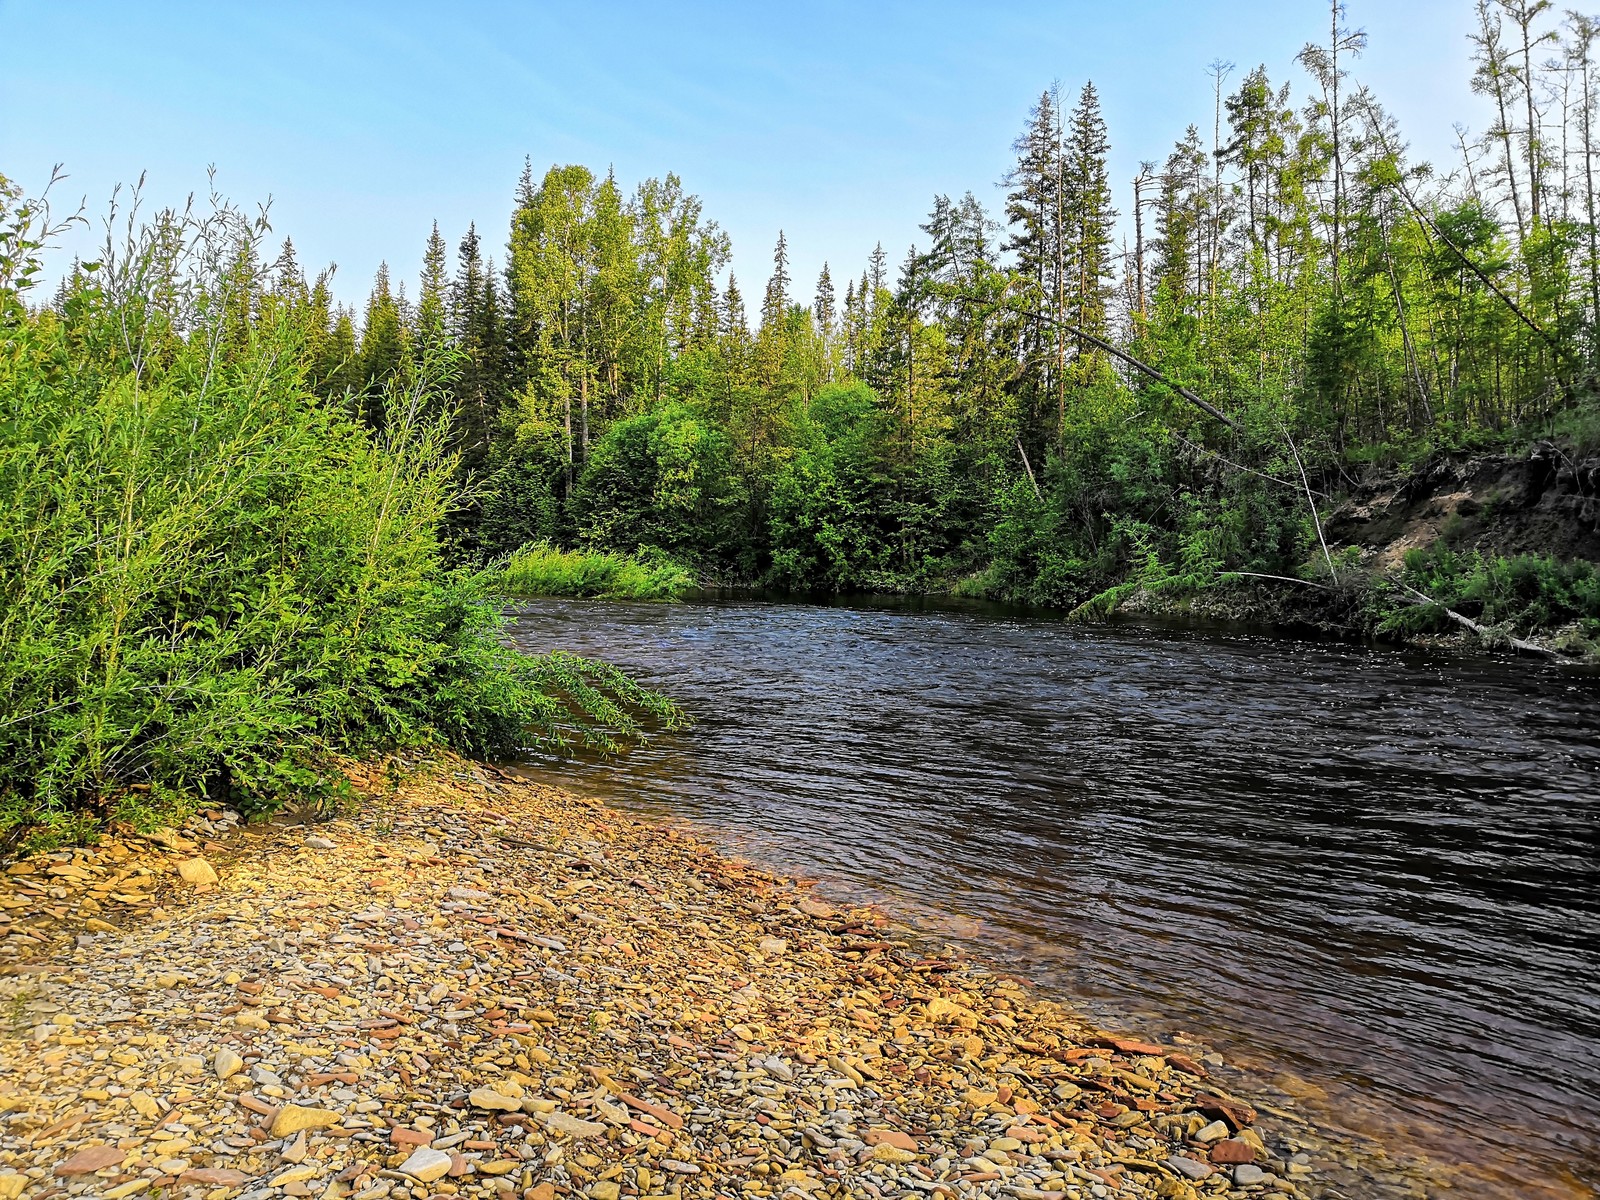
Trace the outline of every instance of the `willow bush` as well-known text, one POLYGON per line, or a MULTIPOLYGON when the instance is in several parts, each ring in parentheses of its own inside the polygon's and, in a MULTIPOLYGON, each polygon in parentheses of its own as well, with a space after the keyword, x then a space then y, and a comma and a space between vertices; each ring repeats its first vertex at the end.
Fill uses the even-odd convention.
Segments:
POLYGON ((293 793, 324 786, 324 757, 429 740, 483 756, 584 743, 611 747, 647 717, 674 724, 681 716, 669 703, 607 666, 564 654, 531 658, 506 647, 489 581, 445 566, 440 526, 460 498, 447 442, 450 416, 435 399, 449 364, 425 351, 376 398, 316 399, 305 385, 312 324, 295 298, 270 291, 257 252, 267 224, 221 202, 140 220, 136 204, 108 235, 101 261, 77 267, 51 307, 26 302, 50 233, 47 212, 0 176, 0 842, 81 837, 103 819, 166 820, 202 797, 269 809, 293 793), (381 412, 378 433, 356 414, 381 412))

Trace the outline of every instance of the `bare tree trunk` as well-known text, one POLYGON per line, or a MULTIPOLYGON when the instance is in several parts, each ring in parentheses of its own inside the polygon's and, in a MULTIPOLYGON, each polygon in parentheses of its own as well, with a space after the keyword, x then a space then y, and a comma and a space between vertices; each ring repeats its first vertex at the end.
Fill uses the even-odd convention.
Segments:
POLYGON ((1015 440, 1023 464, 1037 499, 1042 503, 1043 499, 1037 480, 1020 436, 1015 440))

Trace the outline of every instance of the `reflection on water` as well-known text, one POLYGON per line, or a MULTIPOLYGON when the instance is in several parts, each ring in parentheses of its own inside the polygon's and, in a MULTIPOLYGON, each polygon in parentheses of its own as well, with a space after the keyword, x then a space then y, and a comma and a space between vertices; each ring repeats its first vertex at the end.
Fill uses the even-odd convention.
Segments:
POLYGON ((1600 1180, 1600 686, 1521 663, 1470 663, 1340 645, 1139 626, 1092 629, 970 611, 908 611, 731 603, 666 606, 540 602, 518 617, 515 639, 532 650, 559 645, 608 658, 653 680, 695 711, 699 726, 566 781, 628 806, 697 819, 742 851, 939 919, 980 923, 966 933, 1093 1011, 1208 1038, 1235 1060, 1260 1063, 1348 1128, 1372 1127, 1441 1161, 1470 1161, 1496 1181, 1468 1189, 1479 1195, 1587 1194, 1600 1180))

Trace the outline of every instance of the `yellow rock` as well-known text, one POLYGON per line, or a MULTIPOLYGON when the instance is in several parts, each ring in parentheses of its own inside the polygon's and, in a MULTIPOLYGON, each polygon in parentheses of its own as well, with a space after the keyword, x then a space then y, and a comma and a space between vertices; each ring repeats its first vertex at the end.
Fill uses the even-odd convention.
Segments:
POLYGON ((484 1087, 475 1089, 470 1093, 469 1100, 472 1106, 477 1108, 510 1112, 518 1111, 521 1107, 520 1099, 509 1096, 493 1088, 484 1087))
POLYGON ((141 1091, 132 1094, 129 1098, 131 1106, 142 1116, 148 1119, 154 1120, 161 1114, 161 1109, 155 1098, 147 1092, 141 1091))
POLYGON ((316 1177, 321 1171, 321 1164, 307 1164, 289 1168, 269 1180, 269 1186, 277 1187, 290 1183, 302 1182, 316 1177))
POLYGON ((240 1071, 243 1067, 243 1058, 232 1050, 225 1047, 217 1050, 213 1063, 213 1069, 219 1079, 227 1079, 240 1071))
POLYGON ((197 886, 215 884, 219 881, 219 876, 210 863, 202 857, 195 857, 179 863, 176 870, 186 882, 197 886))
MULTIPOLYGON (((0 1200, 16 1200, 20 1197, 27 1182, 27 1177, 20 1174, 6 1174, 0 1176, 0 1200)), ((147 1186, 146 1182, 141 1180, 141 1186, 147 1186)))
POLYGON ((477 1163, 476 1167, 477 1173, 494 1176, 503 1175, 516 1169, 520 1164, 512 1160, 498 1159, 490 1161, 477 1163))
POLYGON ((98 918, 91 918, 85 922, 85 927, 88 931, 96 933, 112 933, 117 932, 117 927, 110 923, 98 918))
POLYGON ((150 1186, 149 1180, 144 1178, 136 1178, 100 1193, 105 1200, 123 1200, 138 1193, 149 1190, 150 1186))
POLYGON ((594 1200, 619 1200, 620 1194, 620 1186, 612 1181, 600 1181, 591 1185, 587 1194, 594 1200))
POLYGON ((942 997, 935 997, 926 1003, 925 1016, 932 1021, 959 1024, 971 1023, 971 1027, 975 1027, 978 1019, 977 1014, 972 1010, 942 997))
POLYGON ((273 1138, 287 1137, 304 1130, 330 1128, 338 1125, 341 1115, 329 1110, 289 1104, 280 1109, 273 1121, 270 1133, 273 1138))
POLYGON ((917 1157, 915 1154, 885 1142, 881 1142, 872 1149, 872 1157, 875 1161, 896 1164, 903 1164, 915 1161, 917 1157))

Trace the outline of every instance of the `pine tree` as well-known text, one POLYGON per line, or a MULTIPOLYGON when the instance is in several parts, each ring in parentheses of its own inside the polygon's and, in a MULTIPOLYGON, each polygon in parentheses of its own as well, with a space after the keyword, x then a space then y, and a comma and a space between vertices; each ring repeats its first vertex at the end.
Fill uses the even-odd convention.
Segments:
POLYGON ((390 286, 389 268, 386 262, 380 264, 367 305, 362 327, 360 351, 360 372, 364 388, 363 415, 373 429, 382 429, 384 422, 382 392, 384 387, 401 369, 407 357, 407 336, 401 308, 390 286))
POLYGON ((437 350, 445 344, 448 334, 448 312, 446 266, 447 249, 435 220, 425 249, 416 322, 418 349, 425 351, 437 350))
POLYGON ((779 386, 790 342, 788 320, 790 278, 785 234, 780 231, 773 255, 773 270, 765 289, 761 311, 761 320, 756 343, 756 377, 762 387, 771 391, 779 386))
POLYGON ((835 304, 835 293, 828 264, 825 260, 817 281, 813 313, 820 334, 825 341, 831 341, 834 334, 834 325, 836 317, 835 304))
MULTIPOLYGON (((1103 339, 1109 334, 1108 314, 1113 264, 1113 228, 1116 217, 1108 175, 1109 141, 1094 84, 1085 83, 1071 118, 1063 175, 1068 222, 1064 258, 1070 270, 1062 316, 1067 324, 1103 339)), ((1079 383, 1087 382, 1095 371, 1104 369, 1103 354, 1082 342, 1077 350, 1084 369, 1077 372, 1079 383)))

